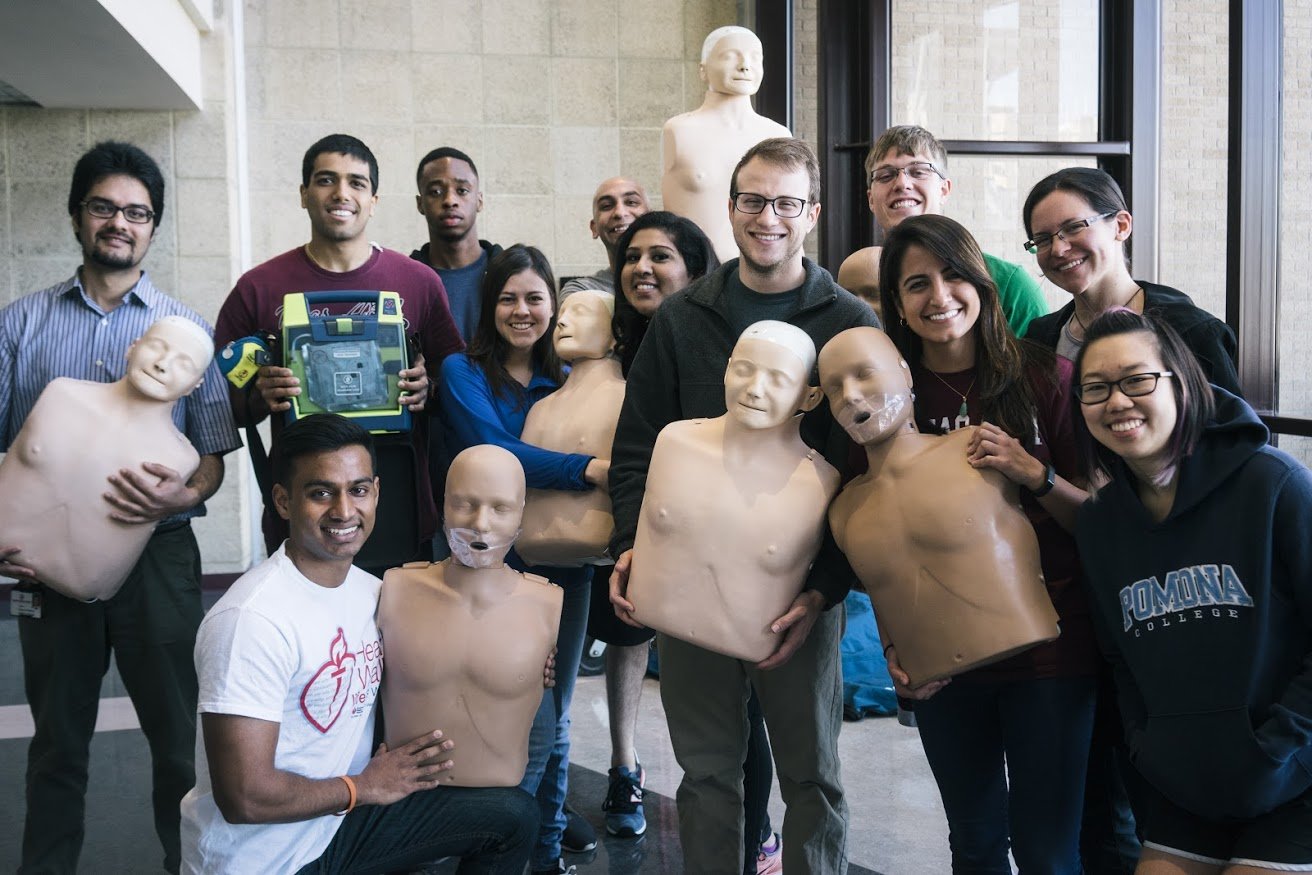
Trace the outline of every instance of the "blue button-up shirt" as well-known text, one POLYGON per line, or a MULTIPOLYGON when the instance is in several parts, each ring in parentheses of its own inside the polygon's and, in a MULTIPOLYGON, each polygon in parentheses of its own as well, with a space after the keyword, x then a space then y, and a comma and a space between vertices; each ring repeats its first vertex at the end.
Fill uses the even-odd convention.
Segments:
MULTIPOLYGON (((199 314, 156 289, 145 272, 120 305, 107 313, 86 294, 76 274, 65 282, 23 297, 0 310, 0 452, 6 452, 46 386, 58 376, 109 384, 125 376, 127 350, 156 320, 170 315, 182 316, 198 324, 212 335, 212 329, 199 314)), ((225 379, 212 361, 199 388, 177 401, 172 413, 173 422, 201 455, 222 455, 242 445, 232 419, 225 379)), ((169 524, 205 514, 203 504, 161 522, 169 524)), ((86 440, 95 442, 95 422, 87 422, 86 440)))

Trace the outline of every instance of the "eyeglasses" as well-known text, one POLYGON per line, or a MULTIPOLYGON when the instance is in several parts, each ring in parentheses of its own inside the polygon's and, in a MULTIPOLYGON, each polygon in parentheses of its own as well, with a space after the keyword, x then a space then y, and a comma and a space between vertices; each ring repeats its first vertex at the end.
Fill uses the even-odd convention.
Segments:
POLYGON ((876 168, 870 175, 870 183, 877 183, 883 185, 890 184, 897 180, 901 174, 905 173, 910 180, 923 181, 935 175, 943 179, 947 178, 931 162, 912 162, 901 168, 887 165, 876 168))
POLYGON ((123 213, 125 219, 130 223, 139 224, 150 223, 157 213, 147 208, 139 205, 118 206, 106 200, 95 198, 80 202, 79 206, 85 208, 91 216, 102 219, 112 219, 118 211, 123 213))
POLYGON ((1139 397, 1154 393, 1160 378, 1174 377, 1173 372, 1165 371, 1161 372, 1148 372, 1129 375, 1116 381, 1096 381, 1079 384, 1073 387, 1074 393, 1081 404, 1088 405, 1103 403, 1109 399, 1113 387, 1117 387, 1126 397, 1139 397))
POLYGON ((795 218, 801 216, 808 201, 794 197, 784 196, 773 198, 766 198, 758 194, 750 193, 736 193, 731 198, 735 209, 741 212, 749 214, 759 214, 764 211, 767 204, 771 206, 775 214, 781 218, 795 218))
POLYGON ((1116 215, 1118 211, 1110 211, 1093 216, 1068 222, 1061 226, 1055 234, 1041 233, 1024 242, 1023 247, 1031 254, 1036 255, 1041 251, 1047 251, 1052 245, 1054 237, 1066 241, 1078 236, 1094 222, 1116 215))

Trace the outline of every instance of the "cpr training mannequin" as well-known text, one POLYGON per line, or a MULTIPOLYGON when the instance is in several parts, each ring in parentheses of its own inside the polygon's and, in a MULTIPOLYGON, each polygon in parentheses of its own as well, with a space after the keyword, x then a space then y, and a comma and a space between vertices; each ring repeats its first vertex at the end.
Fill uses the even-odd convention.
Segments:
POLYGON ((792 136, 786 127, 756 113, 750 101, 762 82, 762 45, 753 32, 740 26, 725 26, 710 32, 703 44, 699 74, 708 87, 701 107, 666 120, 662 134, 663 170, 661 185, 664 208, 694 221, 711 240, 721 262, 738 257, 727 208, 732 171, 746 151, 764 139, 792 136))
MULTIPOLYGON (((521 437, 523 441, 553 451, 582 454, 604 459, 609 458, 624 394, 624 382, 619 361, 611 355, 615 343, 610 324, 614 309, 614 296, 603 292, 581 291, 570 295, 561 306, 553 340, 557 355, 572 367, 562 387, 536 404, 529 410, 521 437)), ((609 497, 603 489, 573 491, 529 489, 521 533, 515 549, 528 564, 561 567, 608 563, 605 554, 614 526, 609 497)))
POLYGON ((158 477, 142 466, 148 463, 165 466, 188 480, 197 469, 200 456, 171 420, 174 403, 199 385, 212 357, 213 343, 206 331, 186 318, 171 315, 158 320, 127 350, 125 376, 112 384, 58 377, 43 391, 0 466, 0 543, 20 548, 9 561, 33 570, 38 581, 75 600, 108 599, 114 596, 141 555, 156 526, 154 522, 120 522, 105 494, 113 488, 109 480, 127 469, 158 477))
POLYGON ((443 516, 452 556, 440 563, 412 563, 386 572, 380 596, 378 620, 386 655, 381 692, 387 744, 392 748, 437 726, 455 743, 454 767, 442 773, 441 783, 467 787, 506 787, 519 785, 527 767, 529 732, 543 695, 543 667, 556 642, 563 591, 539 576, 518 572, 503 564, 519 529, 525 494, 525 478, 519 461, 508 451, 492 445, 475 445, 455 456, 447 476, 443 516))
POLYGON ((703 648, 753 662, 764 660, 778 648, 779 637, 769 626, 790 608, 823 541, 826 508, 838 490, 839 473, 800 439, 800 413, 814 408, 821 398, 819 389, 807 385, 815 360, 814 344, 805 332, 784 322, 762 321, 748 327, 736 343, 725 373, 726 414, 717 418, 676 421, 662 429, 654 446, 646 491, 639 516, 628 588, 634 618, 644 625, 703 648))
POLYGON ((836 419, 866 451, 870 470, 848 484, 829 510, 829 522, 836 540, 869 593, 887 643, 896 645, 898 660, 914 686, 955 675, 1057 637, 1057 617, 1045 588, 1034 529, 1020 508, 1015 488, 999 472, 971 467, 966 449, 974 428, 962 428, 943 436, 919 434, 914 423, 910 371, 891 340, 880 330, 862 327, 841 332, 826 344, 819 357, 821 383, 836 419))

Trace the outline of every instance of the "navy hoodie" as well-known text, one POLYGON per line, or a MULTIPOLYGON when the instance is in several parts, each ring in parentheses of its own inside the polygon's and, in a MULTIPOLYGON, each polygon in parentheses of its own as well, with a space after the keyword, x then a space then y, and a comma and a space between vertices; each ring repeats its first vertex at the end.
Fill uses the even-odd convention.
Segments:
POLYGON ((1268 445, 1268 432, 1246 402, 1215 386, 1217 410, 1194 453, 1181 461, 1175 502, 1164 521, 1154 522, 1138 498, 1133 477, 1121 461, 1111 482, 1081 508, 1076 531, 1099 640, 1112 664, 1132 760, 1144 777, 1175 804, 1209 820, 1251 819, 1299 795, 1312 786, 1312 474, 1295 459, 1268 445))

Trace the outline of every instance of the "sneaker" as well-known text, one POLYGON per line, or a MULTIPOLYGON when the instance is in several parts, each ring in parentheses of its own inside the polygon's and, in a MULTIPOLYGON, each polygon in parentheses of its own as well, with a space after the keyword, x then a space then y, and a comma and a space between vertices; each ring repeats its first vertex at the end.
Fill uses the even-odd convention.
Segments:
POLYGON ((566 805, 564 809, 567 819, 567 823, 561 838, 561 848, 565 851, 573 853, 585 853, 596 848, 597 844, 597 835, 593 828, 583 816, 566 805))
POLYGON ((562 858, 557 861, 554 867, 548 869, 532 870, 532 875, 576 875, 577 871, 575 865, 566 866, 562 858))
POLYGON ((608 771, 609 783, 607 796, 602 806, 608 833, 618 837, 635 837, 644 834, 646 826, 642 802, 645 774, 638 763, 636 773, 622 766, 613 767, 608 771))
POLYGON ((778 833, 773 833, 770 839, 760 845, 758 852, 756 869, 757 875, 782 875, 783 870, 782 863, 782 841, 778 833))

